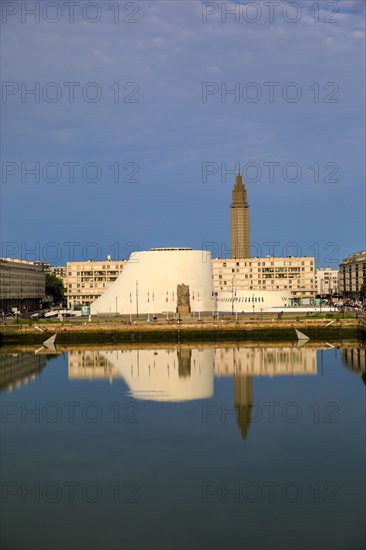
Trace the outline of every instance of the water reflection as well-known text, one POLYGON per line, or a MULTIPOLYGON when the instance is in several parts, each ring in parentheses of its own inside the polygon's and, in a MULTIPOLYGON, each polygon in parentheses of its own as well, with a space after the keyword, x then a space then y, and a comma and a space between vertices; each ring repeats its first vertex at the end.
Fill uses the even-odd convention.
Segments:
MULTIPOLYGON (((167 402, 181 402, 211 398, 214 394, 214 378, 233 377, 233 404, 235 408, 236 421, 244 441, 247 437, 252 418, 253 394, 253 377, 296 376, 317 375, 317 349, 308 347, 221 347, 191 347, 182 345, 178 347, 167 349, 157 347, 149 349, 85 350, 67 349, 69 380, 108 380, 111 384, 117 380, 122 380, 128 385, 128 394, 136 399, 143 400, 167 402)), ((35 378, 45 367, 47 360, 46 354, 26 353, 0 353, 0 390, 12 390, 35 378)), ((366 348, 348 348, 340 350, 341 359, 346 368, 360 375, 365 383, 366 357, 366 348)))
POLYGON ((234 404, 236 412, 236 421, 239 427, 242 438, 245 441, 247 437, 251 421, 251 415, 253 403, 253 387, 252 376, 248 376, 234 375, 234 404))
POLYGON ((61 346, 52 354, 24 346, 22 354, 0 349, 0 387, 3 391, 1 435, 3 444, 2 463, 7 493, 2 507, 6 534, 4 548, 153 548, 275 548, 363 548, 364 514, 363 474, 364 470, 364 386, 357 375, 365 374, 365 349, 359 344, 350 349, 321 349, 307 345, 299 349, 278 344, 250 346, 160 345, 147 349, 121 345, 112 350, 107 347, 61 346), (130 503, 124 500, 132 482, 139 487, 138 502, 130 503), (94 493, 82 493, 86 485, 100 488, 101 500, 93 502, 94 493), (297 501, 285 491, 286 487, 299 489, 297 501), (272 419, 266 405, 276 403, 272 419), (294 422, 297 411, 291 404, 300 406, 299 420, 294 422), (75 499, 70 499, 69 487, 75 487, 75 499), (9 396, 5 389, 20 387, 9 396), (33 378, 34 382, 25 386, 21 383, 33 378), (202 497, 208 486, 207 501, 202 497), (131 404, 135 414, 131 422, 131 404))
POLYGON ((366 348, 353 348, 351 349, 341 349, 341 355, 342 363, 350 370, 362 377, 364 383, 366 384, 366 348))
POLYGON ((122 378, 128 386, 130 395, 137 399, 144 399, 158 401, 184 401, 207 398, 213 396, 214 367, 214 349, 201 349, 182 348, 178 349, 143 349, 100 351, 70 351, 68 355, 68 371, 69 379, 87 379, 92 380, 106 378, 112 383, 114 379, 122 378))
POLYGON ((18 389, 22 384, 26 384, 30 381, 35 380, 37 375, 43 370, 46 364, 47 360, 46 356, 38 355, 34 353, 13 353, 9 354, 0 354, 0 391, 4 390, 11 391, 14 389, 18 389))
POLYGON ((68 371, 69 379, 87 379, 92 380, 106 378, 112 383, 114 379, 121 378, 128 385, 130 395, 137 399, 178 402, 213 397, 214 377, 229 376, 233 378, 233 403, 236 413, 236 419, 242 438, 246 439, 250 425, 253 400, 253 376, 302 375, 313 375, 317 374, 316 350, 303 348, 210 348, 200 349, 184 347, 169 349, 94 351, 69 351, 68 371))

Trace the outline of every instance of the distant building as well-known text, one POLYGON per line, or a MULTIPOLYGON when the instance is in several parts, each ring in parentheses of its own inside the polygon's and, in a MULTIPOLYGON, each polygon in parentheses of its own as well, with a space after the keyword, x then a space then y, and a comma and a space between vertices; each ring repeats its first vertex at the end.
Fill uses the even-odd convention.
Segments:
POLYGON ((354 254, 344 259, 339 267, 339 287, 340 293, 347 297, 358 299, 360 296, 361 285, 366 282, 366 251, 362 251, 354 254))
POLYGON ((10 312, 12 308, 16 308, 22 313, 33 310, 39 309, 39 305, 45 299, 45 274, 41 266, 29 261, 10 258, 2 258, 0 261, 0 311, 10 312))
POLYGON ((315 297, 316 292, 315 269, 314 257, 297 257, 291 256, 283 258, 272 257, 263 258, 225 259, 219 258, 212 260, 213 280, 214 291, 218 293, 222 291, 248 290, 253 291, 290 291, 293 303, 309 304, 315 297))
POLYGON ((42 267, 42 270, 46 273, 54 274, 56 276, 61 279, 64 283, 65 285, 66 281, 66 266, 53 266, 48 262, 38 261, 34 261, 33 263, 42 267))
POLYGON ((118 278, 127 262, 123 260, 119 260, 113 261, 109 255, 105 261, 67 262, 65 281, 68 308, 89 305, 100 297, 118 278))
POLYGON ((329 267, 324 268, 316 269, 316 291, 317 295, 324 296, 330 296, 338 294, 339 288, 339 269, 333 269, 329 267))
POLYGON ((250 230, 249 207, 247 196, 247 191, 242 181, 242 177, 239 171, 232 193, 232 202, 230 208, 231 234, 231 258, 250 258, 250 230))
POLYGON ((50 267, 51 267, 49 262, 42 261, 38 260, 34 260, 36 261, 33 261, 34 265, 40 266, 45 273, 49 272, 50 267))
POLYGON ((61 279, 66 289, 67 281, 67 271, 66 266, 50 266, 48 270, 46 272, 54 275, 60 279, 61 279))

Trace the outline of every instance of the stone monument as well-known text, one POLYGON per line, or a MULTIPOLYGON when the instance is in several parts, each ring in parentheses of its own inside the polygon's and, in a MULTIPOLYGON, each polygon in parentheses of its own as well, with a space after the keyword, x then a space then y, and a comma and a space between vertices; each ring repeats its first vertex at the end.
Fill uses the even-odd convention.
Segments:
POLYGON ((176 311, 179 316, 185 316, 191 313, 190 301, 190 297, 189 286, 184 284, 177 284, 177 306, 176 311))

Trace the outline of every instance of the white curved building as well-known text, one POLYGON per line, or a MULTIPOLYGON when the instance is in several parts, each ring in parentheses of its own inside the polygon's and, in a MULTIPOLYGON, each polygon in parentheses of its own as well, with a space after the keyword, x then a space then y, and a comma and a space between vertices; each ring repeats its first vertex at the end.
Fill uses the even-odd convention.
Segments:
POLYGON ((258 313, 274 307, 286 308, 291 302, 291 291, 281 291, 273 290, 269 291, 249 290, 234 290, 232 291, 222 291, 217 293, 216 300, 216 307, 219 312, 236 313, 258 313))
POLYGON ((210 252, 201 250, 193 250, 189 248, 156 248, 149 251, 136 252, 132 254, 119 277, 104 294, 91 305, 91 314, 150 314, 166 312, 176 313, 177 303, 177 285, 184 284, 189 286, 191 312, 212 311, 212 268, 210 252))

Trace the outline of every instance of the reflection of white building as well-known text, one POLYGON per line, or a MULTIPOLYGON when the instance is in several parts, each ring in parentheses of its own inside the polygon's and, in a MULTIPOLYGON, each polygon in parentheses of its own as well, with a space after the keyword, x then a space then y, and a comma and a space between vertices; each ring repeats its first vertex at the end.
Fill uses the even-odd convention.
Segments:
POLYGON ((180 347, 176 349, 133 349, 106 351, 69 351, 68 356, 68 374, 70 379, 87 379, 92 380, 107 379, 111 382, 115 379, 123 379, 130 389, 131 394, 136 398, 163 401, 180 401, 207 398, 213 395, 213 384, 214 376, 242 376, 315 375, 317 371, 316 349, 306 348, 252 348, 240 347, 216 348, 212 347, 203 349, 180 347))
POLYGON ((249 375, 258 376, 295 375, 315 375, 317 372, 317 362, 316 349, 306 348, 289 347, 283 348, 279 347, 267 348, 242 348, 219 348, 215 350, 215 376, 249 375))
POLYGON ((246 313, 250 312, 259 313, 273 307, 282 307, 284 308, 290 305, 290 301, 292 297, 290 291, 278 291, 238 290, 234 289, 231 291, 219 291, 216 302, 218 311, 223 313, 228 312, 240 313, 244 312, 246 313))
POLYGON ((168 249, 152 249, 148 251, 133 253, 124 268, 122 273, 109 289, 91 305, 91 314, 104 313, 136 314, 140 313, 149 314, 165 312, 176 312, 177 302, 177 286, 182 284, 189 285, 190 305, 192 311, 210 311, 212 307, 212 282, 211 257, 209 252, 182 248, 170 248, 168 249))
POLYGON ((214 348, 209 348, 204 350, 183 348, 173 350, 160 349, 144 350, 122 350, 87 352, 69 352, 69 363, 68 367, 69 377, 73 379, 80 378, 94 379, 109 378, 112 382, 113 378, 122 378, 129 387, 131 395, 135 398, 159 401, 182 401, 207 398, 213 396, 214 364, 213 366, 214 348))

